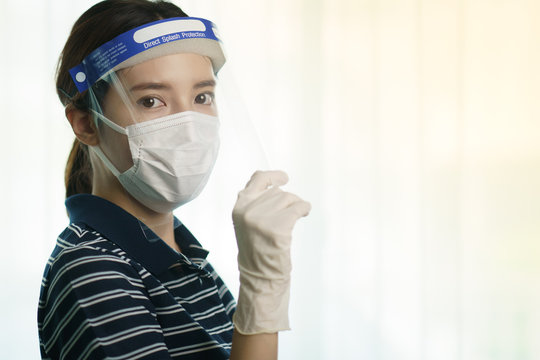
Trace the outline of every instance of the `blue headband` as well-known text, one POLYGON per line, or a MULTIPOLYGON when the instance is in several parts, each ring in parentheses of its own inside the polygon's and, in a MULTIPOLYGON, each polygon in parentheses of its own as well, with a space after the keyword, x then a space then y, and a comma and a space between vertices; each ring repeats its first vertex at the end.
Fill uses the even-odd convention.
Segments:
POLYGON ((133 29, 118 36, 91 52, 81 63, 70 70, 70 74, 79 92, 85 91, 98 80, 111 71, 119 70, 156 57, 176 53, 196 53, 210 58, 216 74, 225 62, 225 58, 220 40, 217 36, 217 29, 211 21, 202 18, 186 17, 176 17, 152 22, 133 29))

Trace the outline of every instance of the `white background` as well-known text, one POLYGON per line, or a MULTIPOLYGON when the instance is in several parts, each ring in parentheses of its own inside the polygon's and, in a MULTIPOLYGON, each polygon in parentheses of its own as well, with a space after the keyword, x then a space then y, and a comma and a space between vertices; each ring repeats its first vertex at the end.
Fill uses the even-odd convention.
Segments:
MULTIPOLYGON (((293 251, 294 263, 291 306, 292 331, 280 335, 280 359, 540 359, 540 129, 539 120, 540 86, 540 4, 535 0, 441 0, 195 1, 176 1, 191 15, 209 18, 218 24, 228 53, 227 72, 232 75, 226 96, 233 111, 225 111, 223 119, 254 126, 245 134, 259 134, 261 146, 250 138, 254 159, 265 151, 269 166, 286 170, 292 179, 288 188, 313 203, 313 213, 296 226, 293 251)), ((75 19, 94 2, 77 0, 0 1, 0 100, 2 135, 0 145, 1 232, 0 359, 38 359, 36 312, 42 271, 58 234, 65 226, 63 171, 73 137, 54 90, 54 65, 75 19)), ((251 171, 249 159, 228 151, 225 140, 224 152, 205 194, 177 214, 211 252, 211 260, 233 291, 237 291, 236 252, 229 216, 236 193, 251 171)))

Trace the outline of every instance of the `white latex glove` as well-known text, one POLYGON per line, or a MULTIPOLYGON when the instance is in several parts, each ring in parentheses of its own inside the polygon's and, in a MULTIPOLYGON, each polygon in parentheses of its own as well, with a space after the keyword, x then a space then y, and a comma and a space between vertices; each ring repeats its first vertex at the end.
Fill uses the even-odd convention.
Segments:
POLYGON ((239 194, 233 213, 233 219, 238 247, 238 263, 240 274, 240 289, 237 307, 233 319, 236 330, 245 335, 276 332, 289 329, 288 311, 291 267, 290 250, 292 230, 297 220, 309 214, 311 205, 293 194, 285 192, 278 187, 288 182, 287 174, 281 171, 257 171, 239 194))

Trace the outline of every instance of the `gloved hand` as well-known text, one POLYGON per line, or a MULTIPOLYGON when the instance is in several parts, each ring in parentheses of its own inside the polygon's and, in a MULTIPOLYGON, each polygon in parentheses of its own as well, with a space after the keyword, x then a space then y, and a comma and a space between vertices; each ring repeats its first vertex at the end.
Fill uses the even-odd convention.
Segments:
POLYGON ((289 329, 288 312, 291 267, 290 250, 292 230, 297 220, 309 214, 311 205, 293 194, 285 192, 278 187, 288 182, 287 174, 281 171, 257 171, 239 194, 232 214, 238 247, 238 263, 240 274, 240 289, 237 307, 233 319, 236 330, 242 334, 247 335, 262 333, 271 333, 289 329))

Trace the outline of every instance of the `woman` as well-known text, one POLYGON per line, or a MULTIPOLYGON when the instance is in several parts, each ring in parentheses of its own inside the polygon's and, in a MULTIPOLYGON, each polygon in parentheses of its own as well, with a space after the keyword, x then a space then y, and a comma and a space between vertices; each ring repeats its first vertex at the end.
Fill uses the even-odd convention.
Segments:
POLYGON ((173 4, 161 1, 135 0, 106 0, 95 5, 82 15, 75 24, 60 57, 57 78, 58 93, 76 137, 66 168, 67 208, 71 223, 61 235, 45 269, 38 312, 38 323, 42 358, 56 359, 277 359, 277 331, 288 329, 288 305, 290 278, 290 245, 292 228, 297 220, 309 213, 310 204, 278 188, 287 182, 287 175, 279 171, 256 172, 238 197, 232 214, 239 249, 240 291, 237 305, 224 283, 205 259, 207 252, 171 212, 201 192, 211 172, 219 146, 217 109, 214 100, 215 76, 225 60, 212 23, 204 19, 190 18, 173 4))

